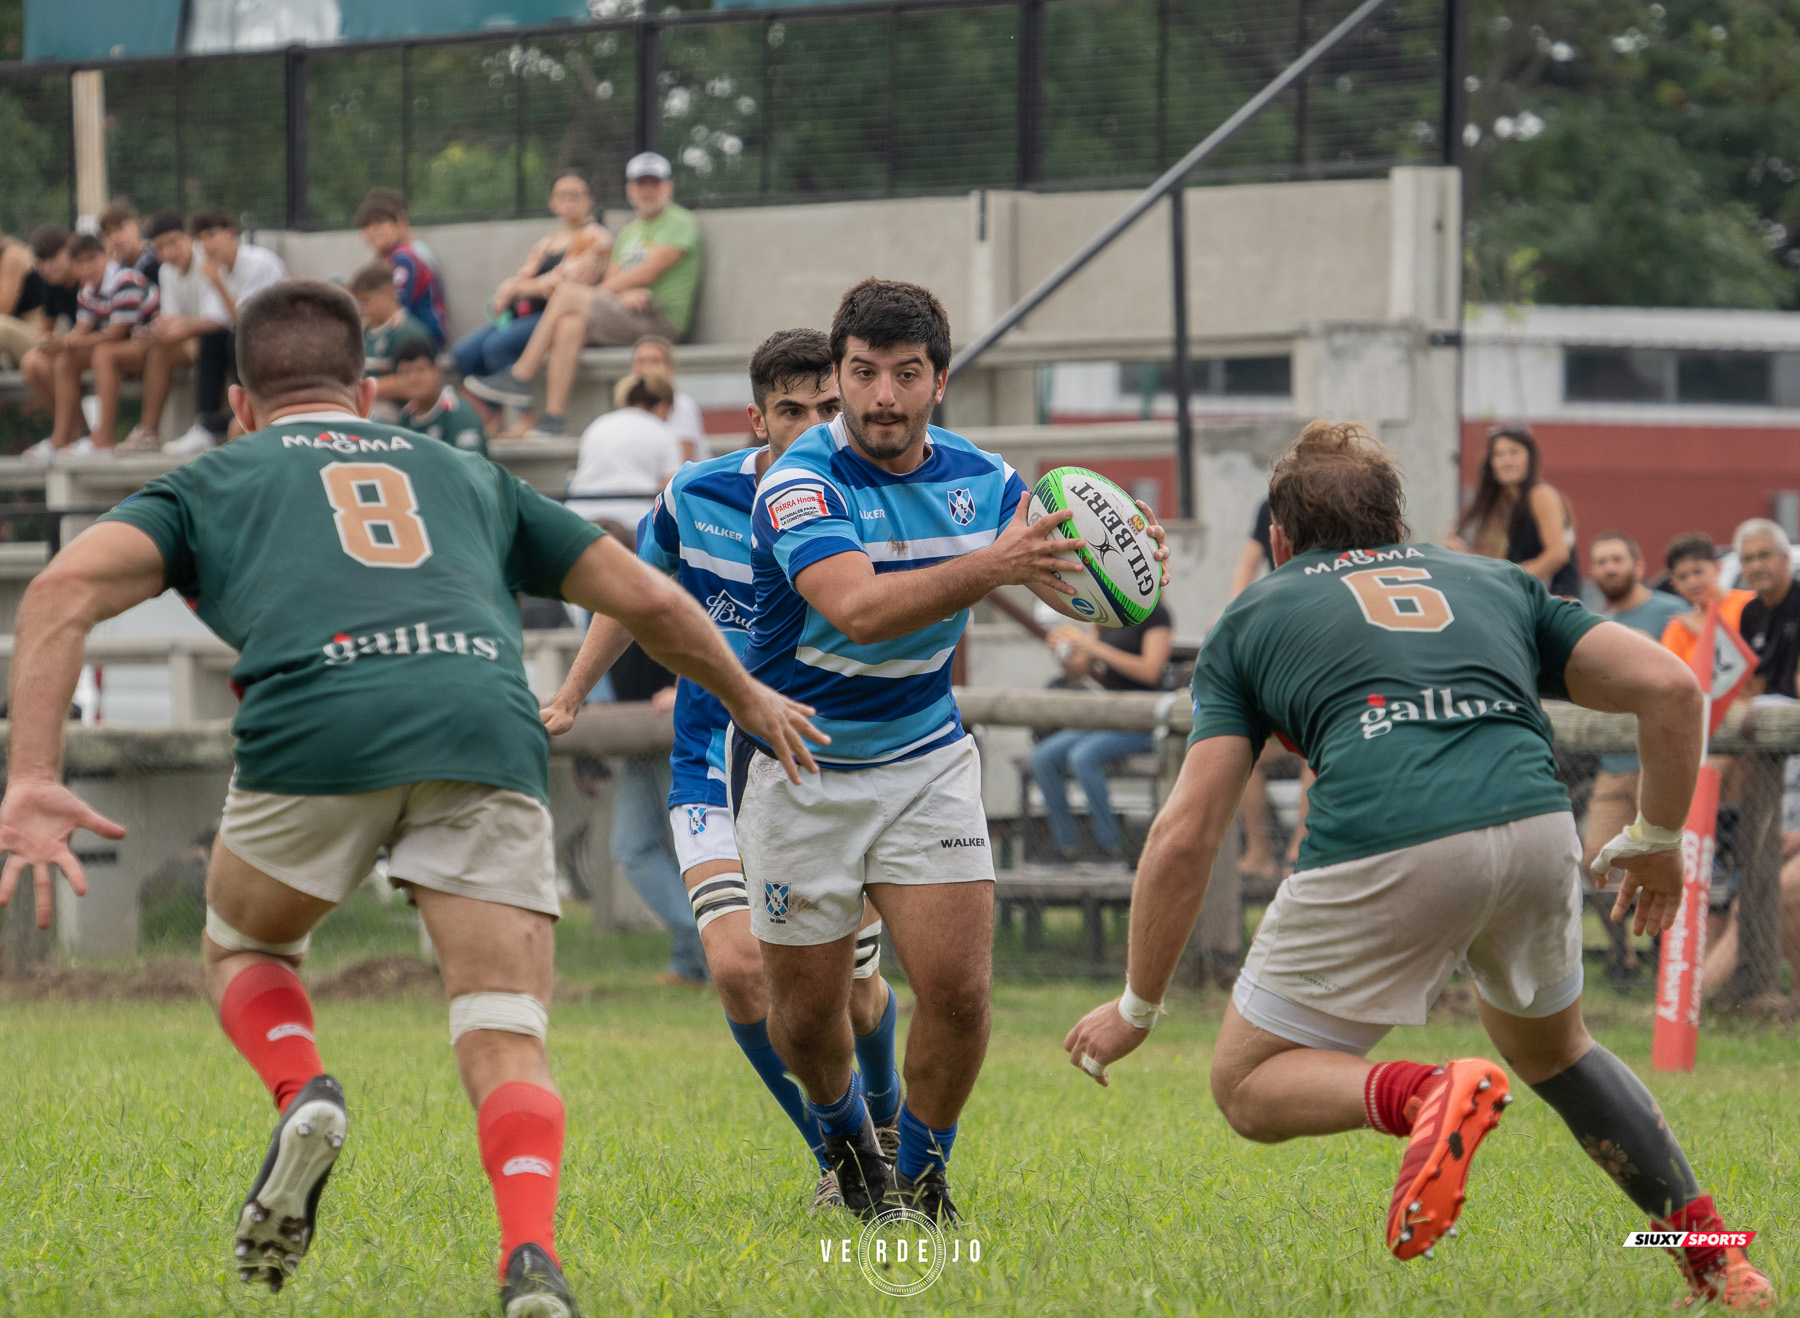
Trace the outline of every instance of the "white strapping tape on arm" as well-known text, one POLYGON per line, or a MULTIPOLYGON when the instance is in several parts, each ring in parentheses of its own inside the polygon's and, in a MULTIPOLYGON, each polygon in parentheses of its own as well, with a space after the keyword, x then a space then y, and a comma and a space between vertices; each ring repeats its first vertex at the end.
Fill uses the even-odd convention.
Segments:
POLYGON ((544 1004, 529 994, 494 992, 461 995, 451 1000, 449 1010, 450 1033, 453 1046, 464 1034, 478 1030, 487 1030, 528 1035, 543 1041, 547 1037, 548 1014, 544 1004))
POLYGON ((242 933, 227 923, 209 904, 206 910, 205 931, 207 936, 215 945, 228 952, 260 952, 282 956, 298 956, 306 951, 310 942, 310 932, 299 940, 285 943, 269 943, 254 939, 242 933))
POLYGON ((1660 827, 1649 823, 1640 812, 1636 820, 1603 846, 1590 867, 1594 875, 1604 879, 1619 859, 1680 850, 1685 830, 1660 827))

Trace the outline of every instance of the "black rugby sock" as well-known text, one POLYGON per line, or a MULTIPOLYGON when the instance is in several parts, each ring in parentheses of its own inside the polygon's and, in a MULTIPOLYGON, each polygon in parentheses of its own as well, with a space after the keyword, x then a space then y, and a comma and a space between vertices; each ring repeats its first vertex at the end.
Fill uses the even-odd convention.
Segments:
POLYGON ((1700 1194, 1694 1174, 1649 1091, 1628 1067, 1597 1043, 1573 1066, 1530 1088, 1562 1117, 1585 1151, 1644 1213, 1657 1220, 1665 1219, 1700 1194))

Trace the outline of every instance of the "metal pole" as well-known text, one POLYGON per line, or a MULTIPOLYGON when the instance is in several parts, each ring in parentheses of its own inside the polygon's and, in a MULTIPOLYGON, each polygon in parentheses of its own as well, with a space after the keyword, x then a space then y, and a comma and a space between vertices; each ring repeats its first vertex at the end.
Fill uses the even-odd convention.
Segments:
POLYGON ((1440 122, 1442 161, 1445 165, 1462 166, 1466 152, 1462 138, 1467 121, 1467 97, 1469 10, 1468 0, 1446 0, 1444 12, 1444 40, 1442 101, 1440 122))
POLYGON ((526 136, 527 120, 526 103, 528 79, 527 54, 522 51, 519 65, 515 71, 515 204, 514 214, 516 218, 526 218, 526 136))
POLYGON ((1195 518, 1193 454, 1193 425, 1190 407, 1190 354, 1187 293, 1185 201, 1184 187, 1176 187, 1168 193, 1171 225, 1171 270, 1174 327, 1173 368, 1176 417, 1176 472, 1179 516, 1183 521, 1195 518))
POLYGON ((639 153, 656 149, 655 128, 658 118, 659 96, 657 86, 658 69, 657 28, 647 18, 639 21, 637 29, 636 67, 637 89, 636 102, 635 151, 639 153))
POLYGON ((1299 59, 1295 61, 1140 194, 1129 207, 954 358, 949 369, 952 376, 993 345, 1176 186, 1185 180, 1195 167, 1244 126, 1386 0, 1365 0, 1299 59))
POLYGON ((172 65, 174 80, 174 122, 173 127, 176 183, 175 196, 171 204, 179 210, 186 210, 186 178, 185 121, 187 113, 187 88, 188 74, 187 61, 178 59, 172 65))
POLYGON ((1021 0, 1017 98, 1018 142, 1017 183, 1021 189, 1036 184, 1042 177, 1043 48, 1044 0, 1021 0))
POLYGON ((400 192, 407 200, 410 209, 410 181, 413 129, 413 115, 410 60, 410 47, 402 46, 400 51, 401 67, 401 149, 400 192))

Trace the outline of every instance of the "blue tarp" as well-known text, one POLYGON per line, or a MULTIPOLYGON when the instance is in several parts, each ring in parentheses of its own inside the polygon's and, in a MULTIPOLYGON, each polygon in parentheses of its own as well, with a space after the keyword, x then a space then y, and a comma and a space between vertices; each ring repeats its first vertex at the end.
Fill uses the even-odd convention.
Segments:
POLYGON ((25 0, 25 59, 85 60, 166 55, 176 52, 184 0, 25 0))

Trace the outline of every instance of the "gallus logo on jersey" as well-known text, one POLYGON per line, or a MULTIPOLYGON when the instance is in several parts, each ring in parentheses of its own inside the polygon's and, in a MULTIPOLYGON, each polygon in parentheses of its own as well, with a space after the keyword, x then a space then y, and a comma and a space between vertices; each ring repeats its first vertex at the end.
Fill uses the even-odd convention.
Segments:
POLYGON ((1512 700, 1456 697, 1452 687, 1419 689, 1418 699, 1390 697, 1377 693, 1370 694, 1359 719, 1364 740, 1373 739, 1392 731, 1395 723, 1459 721, 1478 718, 1493 714, 1517 714, 1521 707, 1512 700))
POLYGON ((965 526, 971 523, 976 515, 976 505, 972 490, 968 488, 949 490, 946 496, 949 511, 952 519, 956 524, 965 526))
POLYGON ((708 616, 723 630, 750 631, 752 618, 740 608, 736 599, 727 591, 720 591, 705 600, 708 616))
POLYGON ((819 486, 804 485, 787 489, 768 501, 767 508, 772 523, 778 531, 788 531, 808 521, 827 516, 828 511, 823 488, 819 486))
POLYGON ((360 656, 398 656, 444 654, 453 655, 471 655, 490 661, 498 660, 500 641, 489 637, 473 636, 461 631, 433 631, 424 621, 412 625, 355 637, 339 631, 322 648, 327 666, 343 666, 351 664, 360 656))

